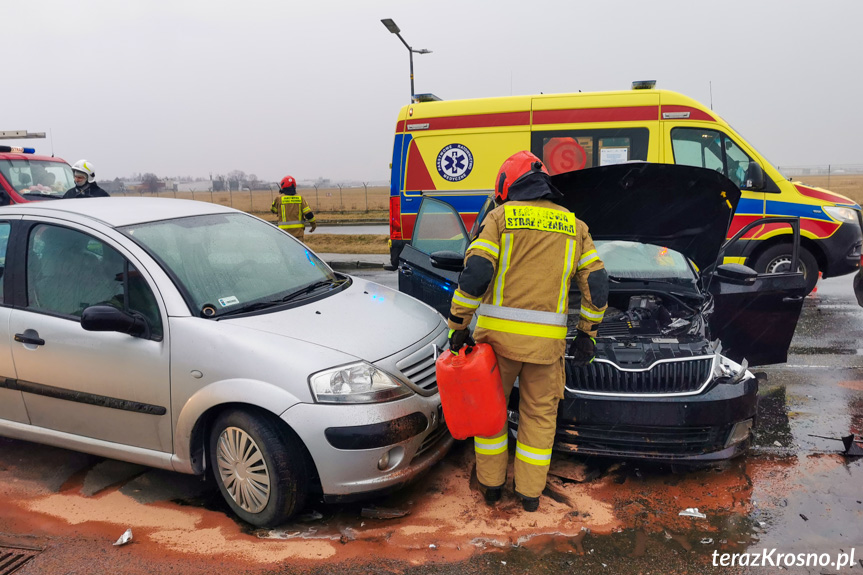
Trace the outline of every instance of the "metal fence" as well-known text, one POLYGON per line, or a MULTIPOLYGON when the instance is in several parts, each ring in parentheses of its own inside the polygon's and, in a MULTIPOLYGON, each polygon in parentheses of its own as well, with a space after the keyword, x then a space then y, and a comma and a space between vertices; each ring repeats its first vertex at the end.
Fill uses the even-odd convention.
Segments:
POLYGON ((816 176, 863 175, 863 164, 828 164, 826 165, 809 165, 787 166, 785 165, 777 166, 778 171, 787 177, 803 176, 807 176, 811 175, 816 176))
MULTIPOLYGON (((368 186, 357 188, 302 188, 298 190, 315 212, 364 212, 388 210, 389 188, 368 186)), ((196 200, 228 206, 255 214, 267 214, 278 192, 274 190, 213 191, 176 191, 163 189, 155 193, 140 191, 110 191, 111 195, 117 197, 163 197, 196 200)))

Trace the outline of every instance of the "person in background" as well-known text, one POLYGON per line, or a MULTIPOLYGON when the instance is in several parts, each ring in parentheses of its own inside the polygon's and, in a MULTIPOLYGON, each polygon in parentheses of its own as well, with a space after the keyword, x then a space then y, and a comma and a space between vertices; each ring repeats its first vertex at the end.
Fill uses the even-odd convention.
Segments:
POLYGON ((285 176, 280 183, 280 196, 275 199, 271 207, 271 212, 279 215, 278 227, 302 241, 304 237, 305 222, 310 224, 310 234, 316 230, 316 222, 314 214, 303 197, 296 193, 296 180, 291 176, 285 176))
POLYGON ((72 167, 75 185, 64 194, 63 198, 110 197, 106 191, 99 187, 95 180, 95 173, 92 163, 82 159, 75 163, 72 167))

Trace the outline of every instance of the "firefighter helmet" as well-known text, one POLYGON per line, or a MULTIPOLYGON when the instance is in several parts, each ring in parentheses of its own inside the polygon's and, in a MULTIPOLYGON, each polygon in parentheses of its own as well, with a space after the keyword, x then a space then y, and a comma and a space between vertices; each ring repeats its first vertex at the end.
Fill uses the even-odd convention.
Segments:
POLYGON ((75 163, 72 167, 73 172, 78 172, 83 173, 86 177, 88 183, 93 183, 95 180, 95 172, 92 163, 82 159, 75 163))
POLYGON ((296 188, 296 181, 292 176, 288 175, 283 178, 280 183, 280 189, 292 188, 296 188))
POLYGON ((532 173, 542 172, 548 175, 548 171, 542 162, 537 156, 530 152, 525 150, 516 153, 504 161, 498 173, 495 184, 495 199, 498 204, 503 203, 507 201, 510 187, 523 177, 532 173))

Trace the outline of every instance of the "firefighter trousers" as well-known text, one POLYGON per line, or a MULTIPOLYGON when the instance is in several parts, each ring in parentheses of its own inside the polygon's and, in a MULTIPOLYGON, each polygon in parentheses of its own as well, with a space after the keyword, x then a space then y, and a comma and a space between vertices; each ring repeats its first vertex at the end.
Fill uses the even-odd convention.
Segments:
MULTIPOLYGON (((563 397, 565 381, 564 358, 552 364, 537 364, 515 361, 498 355, 497 359, 507 402, 515 381, 519 378, 519 417, 514 468, 515 480, 515 490, 519 495, 530 498, 539 497, 545 487, 549 468, 556 427, 558 403, 563 397)), ((478 480, 484 487, 499 487, 505 483, 508 460, 508 423, 500 432, 490 437, 474 437, 478 480)))

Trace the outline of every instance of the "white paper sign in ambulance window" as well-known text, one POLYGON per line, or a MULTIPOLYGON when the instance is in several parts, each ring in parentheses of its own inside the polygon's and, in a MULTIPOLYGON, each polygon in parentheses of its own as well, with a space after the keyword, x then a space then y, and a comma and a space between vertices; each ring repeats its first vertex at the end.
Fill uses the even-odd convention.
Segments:
POLYGON ((619 164, 627 162, 629 158, 629 147, 621 147, 619 148, 602 148, 600 151, 600 166, 603 166, 619 164))

